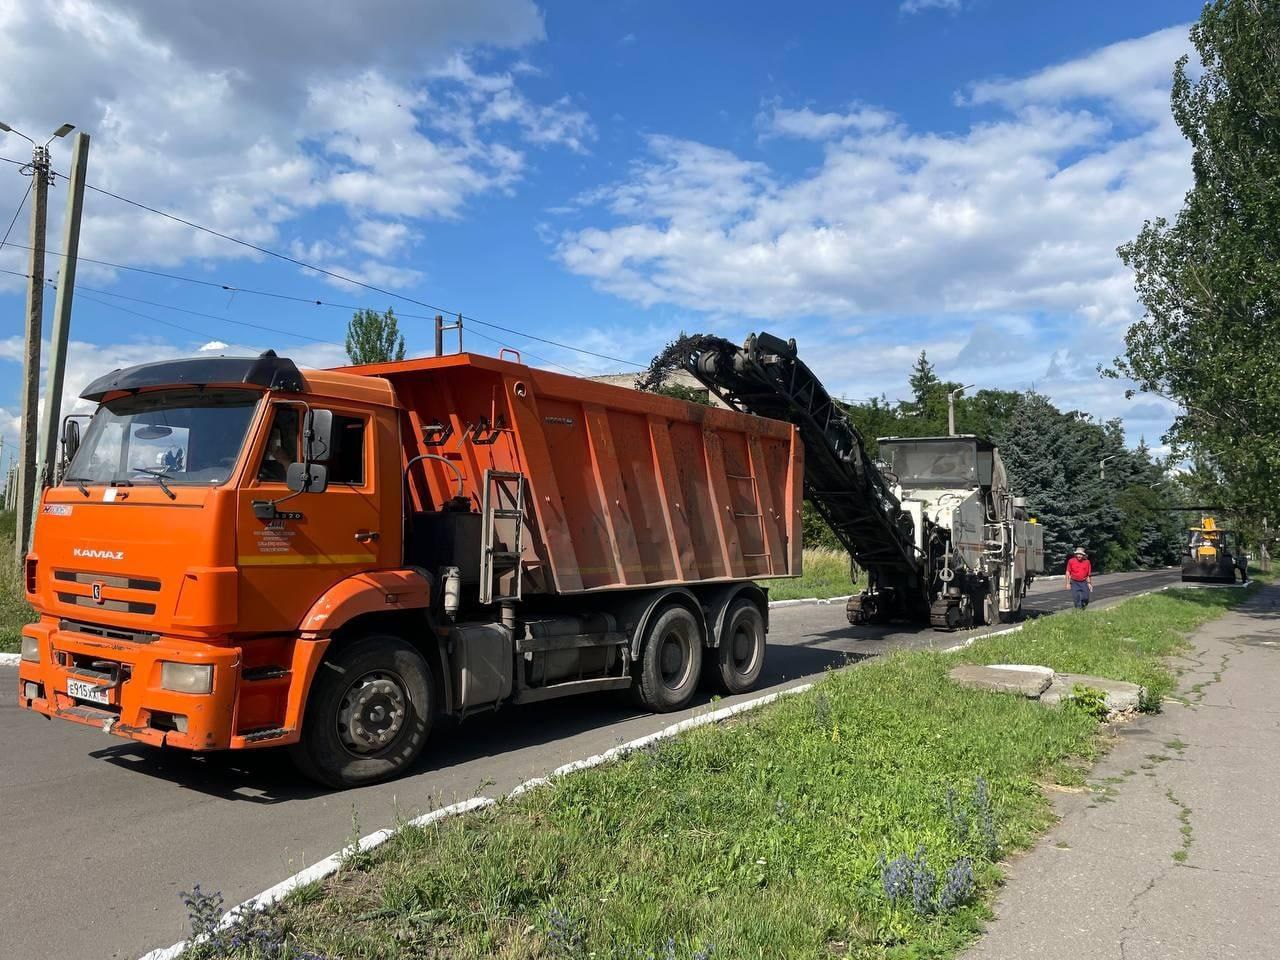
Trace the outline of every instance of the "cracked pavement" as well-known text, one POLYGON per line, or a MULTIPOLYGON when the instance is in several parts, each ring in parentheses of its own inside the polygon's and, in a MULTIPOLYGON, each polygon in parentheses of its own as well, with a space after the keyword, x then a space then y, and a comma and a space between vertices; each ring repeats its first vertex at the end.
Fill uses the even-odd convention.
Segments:
POLYGON ((1194 633, 1194 652, 1181 659, 1180 702, 1167 701, 1162 713, 1120 728, 1114 748, 1092 773, 1089 792, 1056 794, 1053 804, 1061 822, 1032 850, 1007 866, 1007 880, 984 938, 965 954, 965 960, 1103 960, 1220 960, 1280 956, 1280 724, 1280 586, 1265 586, 1243 605, 1194 633))

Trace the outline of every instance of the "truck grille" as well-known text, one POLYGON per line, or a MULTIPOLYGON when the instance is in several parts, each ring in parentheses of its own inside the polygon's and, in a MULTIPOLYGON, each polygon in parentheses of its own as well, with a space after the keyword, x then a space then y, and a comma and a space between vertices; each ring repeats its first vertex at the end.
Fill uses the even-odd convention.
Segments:
POLYGON ((159 639, 160 634, 151 632, 129 630, 121 628, 66 619, 62 619, 59 623, 59 630, 66 632, 72 632, 100 638, 125 641, 143 644, 152 643, 159 639))
POLYGON ((157 592, 161 590, 161 581, 150 578, 133 577, 111 574, 65 570, 55 570, 53 574, 54 580, 90 585, 96 581, 106 587, 157 592))
POLYGON ((57 596, 60 602, 68 604, 115 611, 148 615, 155 613, 156 605, 152 603, 147 603, 104 598, 96 601, 92 596, 59 592, 57 596))
POLYGON ((89 594, 59 590, 56 595, 60 602, 72 605, 142 615, 155 614, 156 604, 107 596, 107 590, 129 590, 155 593, 161 591, 162 583, 159 579, 89 571, 54 569, 53 578, 56 583, 89 586, 93 592, 89 594))

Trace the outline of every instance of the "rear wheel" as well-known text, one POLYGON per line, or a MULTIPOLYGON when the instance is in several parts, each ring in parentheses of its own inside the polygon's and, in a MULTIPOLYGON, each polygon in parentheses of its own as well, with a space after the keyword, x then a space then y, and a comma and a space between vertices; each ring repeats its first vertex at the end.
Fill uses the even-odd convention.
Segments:
POLYGON ((405 772, 420 757, 429 736, 436 708, 436 693, 431 668, 421 653, 396 636, 372 633, 347 644, 321 664, 310 690, 301 739, 291 750, 296 764, 305 775, 334 788, 353 787, 389 779, 405 772))
POLYGON ((766 648, 766 635, 764 619, 758 606, 749 599, 743 598, 735 602, 726 614, 724 629, 717 650, 716 684, 727 694, 741 693, 754 688, 763 668, 766 648))
POLYGON ((701 669, 704 640, 702 629, 691 611, 682 606, 672 606, 656 616, 647 629, 640 653, 640 675, 636 690, 637 697, 643 705, 656 712, 668 712, 680 709, 690 701, 696 690, 701 669))

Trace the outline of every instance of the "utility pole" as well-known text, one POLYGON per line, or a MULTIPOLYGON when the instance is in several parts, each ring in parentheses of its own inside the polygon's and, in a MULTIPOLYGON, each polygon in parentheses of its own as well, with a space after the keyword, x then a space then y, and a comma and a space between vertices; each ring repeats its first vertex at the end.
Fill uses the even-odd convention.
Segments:
POLYGON ((20 463, 17 476, 15 547, 16 559, 21 563, 30 545, 36 489, 37 432, 41 339, 42 334, 45 242, 47 211, 47 189, 51 177, 48 145, 55 137, 64 137, 75 127, 64 123, 41 145, 5 123, 0 122, 0 131, 17 135, 32 144, 32 206, 29 243, 30 251, 24 355, 24 382, 21 411, 20 463))
POLYGON ((69 332, 76 274, 79 241, 90 137, 81 131, 76 136, 73 144, 64 230, 62 269, 58 281, 44 407, 41 420, 38 468, 39 483, 42 487, 55 483, 58 458, 59 426, 69 332))

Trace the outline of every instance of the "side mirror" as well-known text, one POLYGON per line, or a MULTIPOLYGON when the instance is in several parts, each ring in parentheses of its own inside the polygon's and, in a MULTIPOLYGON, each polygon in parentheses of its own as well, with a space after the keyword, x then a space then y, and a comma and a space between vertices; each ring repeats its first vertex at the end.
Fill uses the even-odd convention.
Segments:
POLYGON ((64 461, 68 463, 73 459, 81 443, 81 437, 79 421, 69 416, 63 420, 62 439, 64 461))
POLYGON ((289 489, 297 494, 305 492, 318 493, 324 492, 327 487, 327 468, 324 464, 294 462, 287 467, 286 483, 289 489))
POLYGON ((310 409, 306 415, 304 433, 304 459, 308 464, 329 459, 332 449, 333 415, 332 410, 320 409, 310 409))

